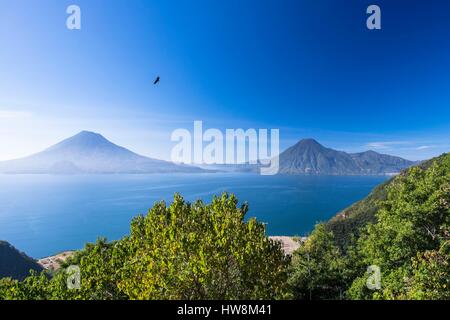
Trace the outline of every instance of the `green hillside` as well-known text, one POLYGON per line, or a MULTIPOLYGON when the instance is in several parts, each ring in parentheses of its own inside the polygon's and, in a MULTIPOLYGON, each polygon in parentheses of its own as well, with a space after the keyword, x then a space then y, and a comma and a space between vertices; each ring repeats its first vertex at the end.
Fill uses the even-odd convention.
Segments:
POLYGON ((393 181, 390 180, 378 186, 364 199, 345 209, 326 223, 325 228, 329 231, 333 232, 336 242, 340 249, 345 250, 351 243, 352 239, 359 236, 361 229, 369 223, 374 223, 376 220, 376 212, 378 211, 380 202, 386 199, 387 194, 386 190, 388 185, 393 181))
POLYGON ((0 279, 8 277, 15 279, 23 280, 25 278, 30 274, 30 270, 41 272, 43 269, 36 261, 31 258, 20 252, 11 245, 4 241, 0 241, 0 279))
MULTIPOLYGON (((343 251, 351 244, 351 240, 359 237, 362 228, 366 226, 367 224, 376 222, 376 214, 379 209, 382 202, 386 200, 387 196, 387 189, 397 181, 395 177, 376 187, 367 197, 345 209, 338 214, 325 224, 326 230, 333 232, 336 242, 343 251)), ((417 166, 419 168, 425 170, 437 162, 439 162, 450 155, 444 155, 438 158, 426 161, 417 166)), ((401 176, 408 175, 409 170, 406 170, 401 173, 401 176)))
POLYGON ((368 197, 345 210, 326 224, 318 225, 301 248, 294 254, 290 282, 295 298, 308 299, 450 299, 450 154, 446 154, 406 170, 386 183, 376 188, 368 197), (372 278, 367 271, 368 266, 380 267, 381 275, 380 289, 369 289, 367 285, 368 278, 372 278))

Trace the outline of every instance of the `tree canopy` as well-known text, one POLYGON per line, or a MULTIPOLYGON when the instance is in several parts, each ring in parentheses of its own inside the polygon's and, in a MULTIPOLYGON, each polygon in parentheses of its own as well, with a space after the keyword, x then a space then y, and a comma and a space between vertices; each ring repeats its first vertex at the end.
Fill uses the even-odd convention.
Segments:
POLYGON ((304 245, 295 253, 292 261, 290 283, 295 297, 310 299, 449 299, 450 292, 450 155, 444 155, 425 163, 409 169, 385 184, 379 187, 367 198, 343 212, 350 215, 342 215, 325 225, 318 225, 304 245), (376 266, 380 268, 381 276, 381 288, 377 290, 368 289, 367 282, 370 276, 367 272, 368 266, 376 266))
POLYGON ((0 283, 0 298, 7 299, 280 299, 286 297, 289 259, 284 253, 280 244, 268 238, 265 233, 265 226, 254 219, 244 220, 249 206, 245 204, 239 208, 237 198, 232 195, 224 194, 220 197, 215 197, 209 205, 200 201, 190 204, 179 195, 175 195, 173 202, 169 206, 164 202, 156 203, 148 214, 135 217, 131 223, 130 235, 120 240, 108 243, 105 239, 100 239, 94 244, 89 244, 67 263, 80 266, 81 288, 77 290, 68 290, 66 283, 68 276, 63 268, 50 279, 43 274, 34 273, 22 282, 5 279, 0 283))

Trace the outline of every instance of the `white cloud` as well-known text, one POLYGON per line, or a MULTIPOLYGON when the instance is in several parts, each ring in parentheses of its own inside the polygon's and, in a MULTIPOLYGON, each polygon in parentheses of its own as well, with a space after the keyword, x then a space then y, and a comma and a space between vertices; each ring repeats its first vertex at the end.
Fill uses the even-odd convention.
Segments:
POLYGON ((12 119, 27 118, 32 116, 32 113, 24 111, 20 111, 4 110, 0 110, 0 120, 3 119, 12 119))
POLYGON ((420 146, 415 149, 418 150, 424 150, 428 149, 433 148, 433 146, 425 145, 424 146, 420 146))
POLYGON ((380 149, 386 149, 387 147, 385 143, 381 142, 372 142, 365 145, 369 148, 380 149))
POLYGON ((368 148, 379 149, 391 149, 392 147, 399 146, 408 145, 412 143, 408 141, 384 141, 382 142, 371 142, 366 144, 367 149, 368 148))

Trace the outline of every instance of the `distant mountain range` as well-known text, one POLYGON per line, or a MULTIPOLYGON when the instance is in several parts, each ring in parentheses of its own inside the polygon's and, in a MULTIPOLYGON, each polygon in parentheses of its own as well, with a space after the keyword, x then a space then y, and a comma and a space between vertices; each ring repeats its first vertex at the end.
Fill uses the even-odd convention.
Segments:
POLYGON ((41 152, 22 159, 0 162, 0 173, 23 174, 54 174, 99 173, 158 173, 181 172, 193 173, 198 172, 204 172, 204 170, 196 167, 184 165, 179 165, 169 162, 150 158, 139 155, 127 149, 117 145, 109 141, 100 134, 86 131, 83 131, 78 134, 63 141, 41 152))
POLYGON ((415 164, 415 162, 403 159, 399 157, 381 154, 373 151, 368 151, 360 153, 348 153, 341 151, 337 151, 323 146, 313 139, 304 139, 280 154, 280 165, 279 174, 286 174, 319 175, 383 175, 399 173, 402 170, 415 164))
MULTIPOLYGON (((226 172, 259 172, 260 164, 218 165, 205 165, 198 167, 186 165, 179 165, 171 162, 144 157, 109 141, 100 134, 86 131, 82 131, 78 134, 63 141, 39 153, 20 159, 0 162, 0 173, 21 174, 69 174, 86 173, 90 174, 107 173, 119 174, 124 173, 195 173, 221 171, 226 172)), ((280 154, 280 174, 301 175, 379 175, 394 174, 416 163, 401 158, 369 151, 360 153, 348 153, 327 148, 312 139, 304 139, 280 154)))
POLYGON ((29 257, 25 254, 19 251, 7 242, 3 241, 0 241, 0 279, 9 277, 13 279, 22 280, 28 276, 31 269, 38 272, 45 270, 36 261, 29 257))

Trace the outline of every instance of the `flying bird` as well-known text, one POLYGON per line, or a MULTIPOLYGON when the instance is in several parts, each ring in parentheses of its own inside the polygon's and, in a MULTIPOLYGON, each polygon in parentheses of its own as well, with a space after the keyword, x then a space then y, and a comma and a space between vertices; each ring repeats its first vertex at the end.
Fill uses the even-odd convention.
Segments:
POLYGON ((157 76, 157 77, 153 84, 155 85, 160 82, 160 76, 157 76))

